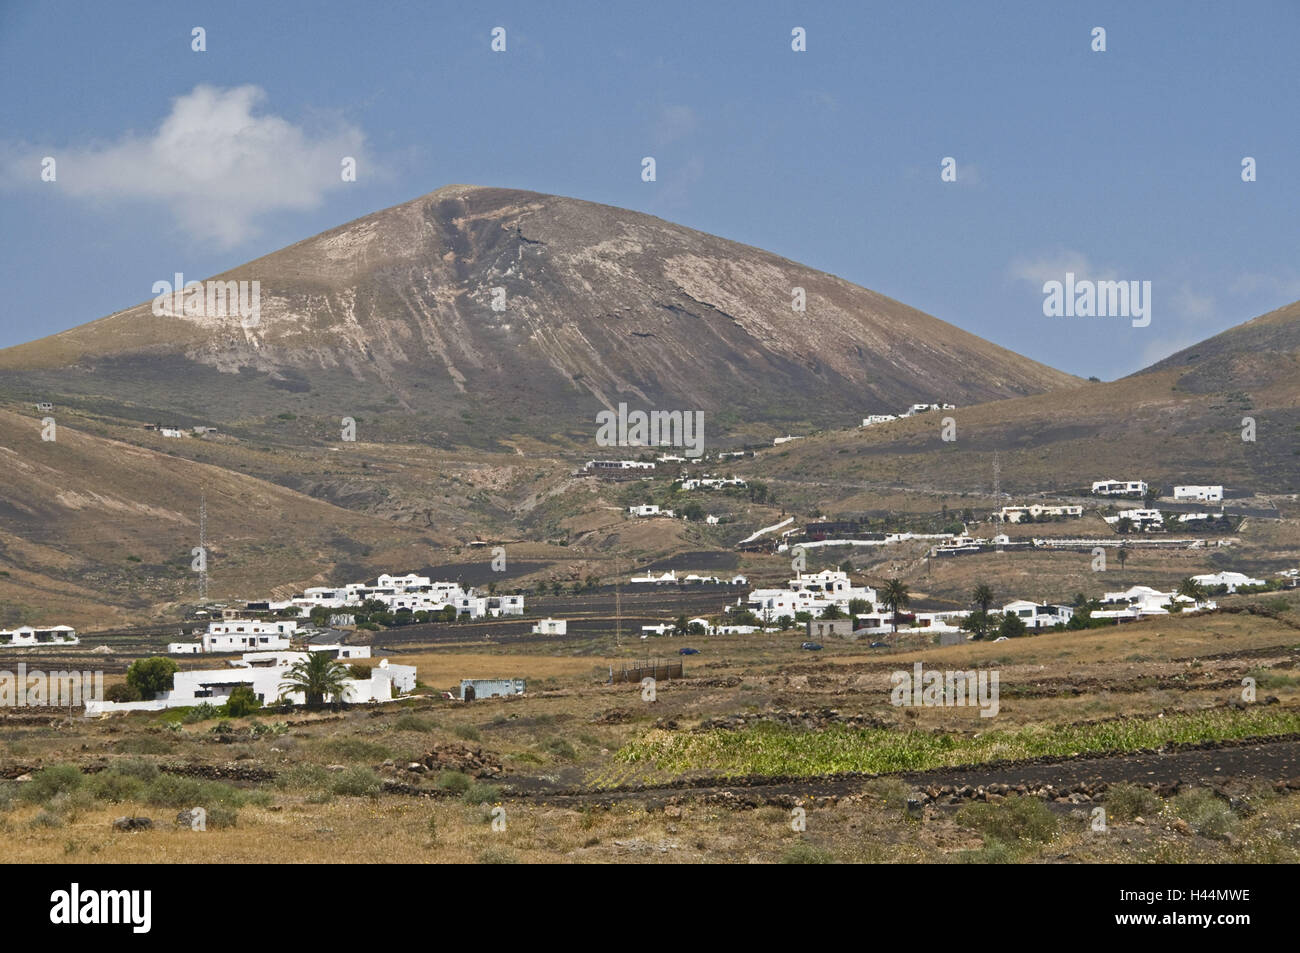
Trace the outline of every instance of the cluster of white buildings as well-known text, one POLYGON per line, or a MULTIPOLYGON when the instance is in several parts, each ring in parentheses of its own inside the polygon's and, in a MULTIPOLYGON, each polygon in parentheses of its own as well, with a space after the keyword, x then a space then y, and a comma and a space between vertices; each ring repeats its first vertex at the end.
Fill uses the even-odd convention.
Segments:
POLYGON ((786 588, 756 588, 750 591, 747 601, 748 608, 761 618, 774 620, 784 615, 793 616, 799 612, 809 612, 816 616, 832 605, 846 612, 852 600, 863 600, 873 607, 876 603, 877 591, 869 586, 854 586, 846 572, 838 570, 827 570, 817 573, 800 573, 789 581, 786 588))
MULTIPOLYGON (((224 704, 237 686, 248 686, 262 704, 272 704, 282 699, 296 705, 305 704, 306 700, 301 692, 286 690, 285 680, 291 668, 309 657, 307 652, 252 652, 222 669, 182 671, 173 674, 173 688, 151 700, 131 702, 115 702, 87 699, 84 712, 88 716, 121 711, 153 711, 208 703, 214 705, 224 704)), ((369 672, 368 678, 346 678, 340 701, 347 703, 386 702, 413 691, 416 685, 416 670, 415 666, 393 665, 384 659, 369 672)))
POLYGON ((956 409, 954 405, 947 403, 917 403, 912 405, 901 414, 879 414, 869 415, 862 420, 861 427, 865 427, 911 417, 921 413, 935 411, 956 409))
POLYGON ((585 463, 584 470, 590 472, 654 471, 656 467, 656 463, 633 460, 593 460, 585 463))
POLYGON ((375 584, 353 583, 340 587, 311 587, 287 600, 266 602, 267 611, 296 608, 303 618, 315 607, 339 608, 363 606, 367 601, 377 601, 391 611, 438 611, 452 606, 458 615, 466 615, 473 619, 491 617, 523 615, 525 598, 521 595, 486 595, 473 588, 466 589, 456 582, 434 581, 429 577, 410 574, 399 576, 380 574, 375 584))
POLYGON ((25 625, 14 629, 0 629, 0 647, 6 648, 17 647, 63 645, 75 645, 80 643, 73 627, 62 625, 36 627, 25 625))
POLYGON ((266 620, 236 618, 209 623, 208 629, 198 641, 170 643, 167 648, 168 654, 196 654, 227 653, 284 650, 290 647, 292 637, 298 633, 297 621, 280 619, 266 620))
POLYGON ((707 475, 700 478, 689 478, 681 481, 681 489, 685 491, 700 489, 724 489, 730 487, 742 488, 747 486, 747 481, 740 478, 721 478, 707 475))
POLYGON ((1115 515, 1102 517, 1109 524, 1114 525, 1123 519, 1129 520, 1134 526, 1144 530, 1149 527, 1163 527, 1163 516, 1160 510, 1152 509, 1134 508, 1136 509, 1121 510, 1115 515))
POLYGON ((1000 510, 999 519, 1004 522, 1019 523, 1027 515, 1035 520, 1044 516, 1055 517, 1077 518, 1082 516, 1083 509, 1081 505, 1074 505, 1031 504, 1006 506, 1000 510))
POLYGON ((1151 587, 1138 585, 1123 591, 1105 593, 1102 603, 1117 607, 1094 610, 1090 616, 1095 619, 1113 619, 1118 622, 1135 620, 1145 617, 1212 609, 1218 607, 1212 600, 1199 601, 1187 596, 1179 595, 1174 591, 1161 591, 1151 587))
POLYGON ((657 575, 648 573, 638 576, 632 576, 629 581, 633 584, 650 584, 661 585, 682 583, 689 584, 746 585, 748 579, 742 575, 735 576, 730 579, 724 579, 714 576, 704 576, 692 573, 679 578, 676 570, 669 570, 657 575))

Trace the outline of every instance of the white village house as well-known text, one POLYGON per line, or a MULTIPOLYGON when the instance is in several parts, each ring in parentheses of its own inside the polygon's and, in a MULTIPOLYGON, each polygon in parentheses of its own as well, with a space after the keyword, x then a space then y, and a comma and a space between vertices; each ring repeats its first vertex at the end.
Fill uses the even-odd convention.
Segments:
POLYGON ((29 624, 12 629, 0 629, 0 647, 16 647, 60 645, 75 645, 80 643, 73 627, 63 625, 34 627, 29 624))
POLYGON ((1223 501, 1224 489, 1222 485, 1186 485, 1182 486, 1175 486, 1173 496, 1175 500, 1190 500, 1210 502, 1219 502, 1223 501))
MULTIPOLYGON (((151 700, 133 702, 85 701, 85 714, 89 716, 122 711, 152 711, 191 706, 206 702, 215 705, 223 704, 237 686, 246 685, 263 704, 273 703, 282 698, 296 705, 306 704, 302 692, 285 692, 283 683, 291 667, 309 656, 300 652, 247 653, 241 660, 224 669, 182 671, 174 674, 172 689, 151 700)), ((415 689, 416 671, 415 666, 391 665, 384 659, 371 670, 368 678, 352 678, 345 680, 342 701, 348 703, 385 702, 415 689)))
POLYGON ((1217 608, 1216 603, 1211 601, 1199 602, 1189 597, 1178 595, 1174 591, 1164 592, 1148 586, 1137 585, 1123 591, 1104 593, 1103 604, 1118 607, 1091 611, 1091 617, 1095 619, 1114 619, 1118 622, 1135 620, 1147 616, 1170 614, 1171 608, 1178 613, 1217 608))
POLYGON ((1190 578, 1205 587, 1225 586, 1229 593, 1235 593, 1239 587, 1263 586, 1266 580, 1250 577, 1240 572, 1222 571, 1218 573, 1195 575, 1190 578))
POLYGON ((876 602, 876 590, 866 586, 858 587, 853 585, 847 573, 839 570, 827 570, 817 573, 801 573, 789 581, 786 589, 768 588, 756 588, 750 591, 747 600, 748 607, 759 616, 774 620, 783 615, 793 616, 797 612, 811 612, 815 617, 832 604, 847 612, 851 600, 860 599, 874 606, 876 602))
POLYGON ((629 507, 629 513, 634 517, 649 517, 662 516, 672 518, 675 516, 674 511, 669 509, 661 509, 657 504, 643 504, 629 507))
POLYGON ((1093 495, 1110 496, 1144 496, 1148 489, 1148 484, 1144 481, 1139 480, 1127 481, 1120 481, 1107 479, 1094 482, 1091 491, 1093 495))
POLYGON ((1049 504, 1005 505, 999 513, 1000 521, 1018 523, 1027 515, 1036 520, 1044 516, 1052 517, 1059 516, 1070 518, 1076 518, 1082 516, 1083 509, 1081 505, 1060 504, 1056 505, 1049 504))
POLYGON ((473 619, 524 614, 524 599, 523 595, 484 595, 474 588, 465 589, 457 582, 435 581, 428 577, 412 573, 401 576, 382 574, 378 576, 375 584, 351 583, 341 587, 310 587, 286 601, 266 603, 269 609, 297 608, 303 618, 315 607, 340 608, 361 606, 371 600, 379 602, 391 611, 438 611, 452 606, 458 614, 467 614, 473 619))
POLYGON ((557 635, 567 635, 567 620, 561 619, 548 618, 550 617, 536 621, 532 628, 532 634, 557 635))
POLYGON ((198 654, 280 650, 289 648, 292 637, 298 633, 298 623, 293 620, 230 619, 209 623, 208 629, 198 642, 169 643, 167 650, 169 654, 198 654))
POLYGON ((1154 526, 1163 526, 1163 515, 1159 509, 1129 509, 1119 511, 1117 515, 1103 517, 1108 524, 1115 525, 1122 519, 1128 519, 1136 526, 1142 529, 1154 526))
POLYGON ((1025 600, 1013 600, 1002 607, 1003 614, 1012 614, 1022 619, 1029 630, 1049 628, 1059 624, 1064 625, 1070 621, 1074 611, 1072 607, 1063 605, 1041 604, 1025 600))

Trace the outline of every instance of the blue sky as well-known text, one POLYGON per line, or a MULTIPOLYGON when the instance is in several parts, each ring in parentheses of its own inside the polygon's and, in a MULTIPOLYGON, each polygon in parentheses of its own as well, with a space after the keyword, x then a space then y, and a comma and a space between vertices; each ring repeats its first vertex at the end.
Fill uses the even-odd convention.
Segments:
POLYGON ((152 284, 179 271, 199 279, 349 220, 455 182, 534 189, 632 208, 778 253, 886 294, 1034 358, 1080 375, 1121 376, 1218 331, 1299 298, 1300 71, 1295 68, 1300 2, 1215 3, 536 3, 0 3, 0 347, 35 339, 150 299, 152 284), (1042 283, 1069 270, 1082 277, 1151 281, 1152 323, 1135 328, 1124 318, 1045 318, 1042 283), (339 156, 358 158, 358 181, 340 181, 339 156), (957 159, 957 182, 940 181, 942 157, 957 159), (640 160, 656 157, 657 182, 642 182, 640 160), (57 159, 57 181, 41 182, 42 157, 57 159), (506 27, 506 53, 489 49, 494 26, 506 27), (807 52, 791 51, 791 28, 807 30, 807 52), (1258 181, 1242 182, 1242 157, 1255 157, 1258 181), (205 28, 207 52, 191 51, 193 27, 205 28), (1106 52, 1090 49, 1095 26, 1106 28, 1106 52))

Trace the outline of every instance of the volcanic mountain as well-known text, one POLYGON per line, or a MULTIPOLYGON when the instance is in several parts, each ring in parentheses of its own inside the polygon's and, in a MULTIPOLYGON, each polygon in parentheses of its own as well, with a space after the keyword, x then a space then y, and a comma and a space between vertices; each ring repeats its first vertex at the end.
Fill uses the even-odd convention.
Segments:
POLYGON ((914 402, 947 401, 961 406, 1077 385, 1079 379, 1034 362, 884 296, 763 251, 624 209, 531 192, 457 185, 361 218, 216 276, 215 280, 260 282, 260 315, 255 325, 235 317, 156 313, 150 301, 59 334, 0 352, 0 386, 23 396, 51 395, 87 407, 106 402, 122 417, 152 421, 162 414, 223 423, 284 413, 336 418, 361 411, 400 419, 402 436, 474 444, 512 433, 544 436, 575 427, 591 431, 595 412, 626 401, 631 408, 699 410, 715 415, 709 433, 752 424, 848 425, 867 412, 894 412, 914 402), (796 287, 806 295, 806 311, 794 310, 796 287))

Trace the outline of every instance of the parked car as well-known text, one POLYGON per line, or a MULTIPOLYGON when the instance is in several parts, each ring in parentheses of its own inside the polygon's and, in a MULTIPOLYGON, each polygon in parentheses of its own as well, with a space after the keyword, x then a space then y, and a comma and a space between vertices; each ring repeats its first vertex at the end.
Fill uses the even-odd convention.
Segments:
POLYGON ((694 648, 688 647, 684 647, 679 650, 679 654, 684 655, 691 655, 700 654, 699 650, 694 648))
POLYGON ((992 641, 997 642, 1007 641, 1007 637, 1003 637, 1001 636, 997 638, 992 641))
POLYGON ((806 641, 801 644, 801 648, 805 650, 817 651, 823 648, 820 644, 814 642, 806 641))
POLYGON ((870 643, 869 648, 888 648, 888 643, 878 641, 870 643))

